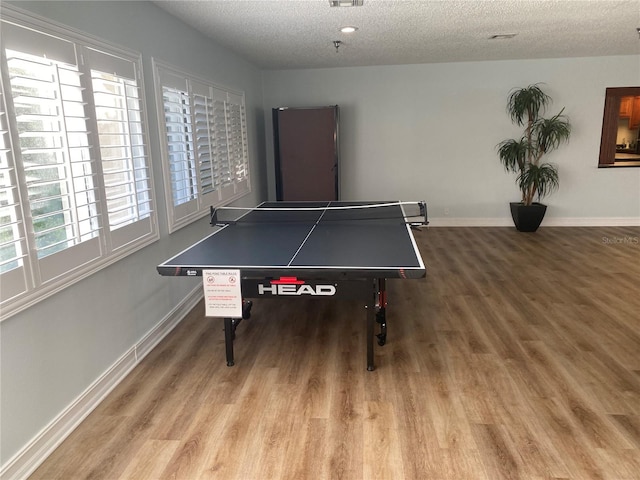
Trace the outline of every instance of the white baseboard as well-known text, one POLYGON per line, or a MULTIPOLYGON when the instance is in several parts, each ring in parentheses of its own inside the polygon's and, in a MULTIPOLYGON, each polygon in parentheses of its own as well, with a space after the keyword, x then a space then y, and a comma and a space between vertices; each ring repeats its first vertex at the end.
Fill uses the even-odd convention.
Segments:
POLYGON ((147 333, 140 341, 135 344, 73 402, 54 419, 35 437, 0 468, 0 480, 17 480, 27 478, 73 431, 157 344, 180 323, 183 318, 191 311, 202 298, 202 289, 200 285, 193 290, 162 320, 147 333))
MULTIPOLYGON (((542 223, 541 227, 582 227, 623 226, 640 226, 640 217, 576 217, 572 218, 568 217, 545 217, 542 223)), ((465 218, 443 217, 429 218, 429 227, 513 227, 513 223, 511 219, 506 217, 494 218, 465 218)))
POLYGON ((636 217, 594 217, 558 218, 550 217, 544 219, 541 227, 548 226, 563 226, 586 227, 602 227, 625 226, 640 226, 640 218, 636 217))
POLYGON ((448 217, 437 217, 435 218, 429 218, 429 227, 502 227, 513 226, 513 221, 509 218, 470 218, 448 217))

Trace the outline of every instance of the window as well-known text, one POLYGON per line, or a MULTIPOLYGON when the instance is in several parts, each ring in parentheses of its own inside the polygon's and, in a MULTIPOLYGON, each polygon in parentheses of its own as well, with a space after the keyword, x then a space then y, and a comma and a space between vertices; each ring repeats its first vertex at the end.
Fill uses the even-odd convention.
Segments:
POLYGON ((599 161, 598 167, 640 167, 640 87, 612 87, 606 89, 599 161))
POLYGON ((42 24, 15 12, 2 13, 2 81, 0 109, 0 303, 3 316, 13 313, 157 239, 153 201, 151 172, 149 163, 139 56, 42 24))
POLYGON ((210 207, 228 203, 248 193, 250 189, 245 105, 243 93, 231 91, 201 79, 187 75, 167 65, 154 61, 154 72, 158 97, 158 109, 164 113, 160 120, 160 131, 165 133, 166 142, 163 146, 163 167, 165 174, 165 190, 172 193, 167 196, 167 210, 171 232, 207 214, 210 207))

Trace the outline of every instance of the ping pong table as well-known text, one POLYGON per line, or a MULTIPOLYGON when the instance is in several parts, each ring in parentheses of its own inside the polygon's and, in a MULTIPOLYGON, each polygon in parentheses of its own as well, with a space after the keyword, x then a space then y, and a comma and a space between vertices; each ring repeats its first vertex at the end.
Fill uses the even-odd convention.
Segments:
POLYGON ((292 298, 317 298, 354 299, 362 301, 366 310, 367 370, 374 370, 374 332, 376 323, 380 324, 380 333, 376 335, 379 345, 386 344, 386 278, 417 279, 425 276, 425 267, 413 235, 413 227, 428 224, 426 204, 422 202, 356 202, 332 201, 328 202, 265 202, 229 220, 220 220, 221 209, 211 209, 211 224, 222 227, 157 267, 159 274, 167 276, 202 276, 204 272, 233 269, 241 274, 242 315, 224 317, 225 342, 227 366, 234 365, 233 345, 237 327, 243 319, 249 319, 252 303, 249 299, 292 298), (418 214, 410 215, 407 210, 416 209, 418 214))

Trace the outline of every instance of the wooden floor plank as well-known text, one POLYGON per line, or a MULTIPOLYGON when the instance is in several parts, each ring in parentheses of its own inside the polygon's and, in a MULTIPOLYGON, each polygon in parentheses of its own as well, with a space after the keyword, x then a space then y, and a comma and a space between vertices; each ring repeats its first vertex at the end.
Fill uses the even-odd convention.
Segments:
POLYGON ((640 238, 638 227, 542 228, 534 234, 522 234, 511 228, 429 228, 415 234, 429 273, 423 280, 388 280, 388 344, 375 347, 376 371, 365 369, 365 309, 357 302, 255 300, 251 318, 239 325, 235 346, 236 365, 231 369, 225 365, 222 320, 204 318, 202 304, 197 306, 51 455, 32 475, 32 480, 73 479, 186 479, 247 480, 298 479, 489 480, 500 479, 639 480, 640 464, 640 244, 625 239, 640 238))
POLYGON ((133 480, 161 478, 162 473, 169 463, 174 461, 174 455, 179 446, 180 442, 176 440, 148 440, 140 449, 135 457, 120 476, 121 480, 133 480))
POLYGON ((404 477, 403 465, 398 436, 398 428, 396 414, 392 404, 388 402, 366 402, 364 416, 363 477, 367 479, 392 480, 404 477))

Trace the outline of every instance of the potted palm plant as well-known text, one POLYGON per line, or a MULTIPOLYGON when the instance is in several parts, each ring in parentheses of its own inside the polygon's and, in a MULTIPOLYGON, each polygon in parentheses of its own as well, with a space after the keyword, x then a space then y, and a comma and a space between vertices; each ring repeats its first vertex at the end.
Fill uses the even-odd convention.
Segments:
POLYGON ((564 142, 568 142, 571 131, 571 127, 568 117, 563 114, 564 108, 555 116, 548 118, 543 117, 546 108, 552 101, 551 97, 544 93, 538 83, 514 90, 508 96, 507 111, 512 121, 525 129, 521 139, 507 139, 498 144, 499 159, 506 170, 517 174, 516 182, 522 194, 521 201, 510 203, 512 217, 516 228, 520 231, 532 232, 537 230, 544 216, 547 206, 540 203, 541 199, 558 188, 558 171, 555 165, 543 161, 544 156, 557 148, 564 142))

